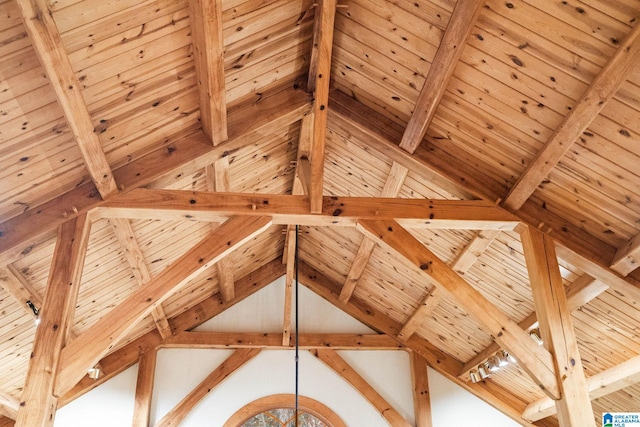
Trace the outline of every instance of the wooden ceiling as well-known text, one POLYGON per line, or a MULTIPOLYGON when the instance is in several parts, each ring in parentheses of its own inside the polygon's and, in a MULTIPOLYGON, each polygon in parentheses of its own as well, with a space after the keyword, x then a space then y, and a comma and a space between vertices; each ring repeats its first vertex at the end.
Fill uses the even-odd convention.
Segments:
POLYGON ((591 425, 603 411, 630 411, 640 399, 640 211, 640 1, 428 0, 170 0, 0 0, 0 414, 30 426, 20 402, 29 408, 62 405, 137 362, 140 349, 164 345, 283 275, 287 277, 282 343, 289 347, 295 228, 298 223, 301 283, 399 345, 423 357, 429 365, 524 425, 591 425), (503 347, 519 360, 479 383, 469 382, 469 371, 503 347), (545 346, 537 346, 527 335, 539 322, 545 346), (96 382, 82 376, 98 363, 104 376, 96 382), (41 325, 36 328, 32 306, 40 311, 41 325))

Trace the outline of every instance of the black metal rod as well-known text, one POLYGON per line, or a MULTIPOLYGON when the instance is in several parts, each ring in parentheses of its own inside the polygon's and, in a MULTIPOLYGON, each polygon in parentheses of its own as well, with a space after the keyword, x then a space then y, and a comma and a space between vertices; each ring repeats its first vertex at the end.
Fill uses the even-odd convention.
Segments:
POLYGON ((295 232, 295 283, 295 335, 295 407, 295 427, 299 427, 299 349, 299 312, 298 308, 299 304, 298 295, 298 257, 299 253, 298 242, 298 226, 296 223, 295 232))

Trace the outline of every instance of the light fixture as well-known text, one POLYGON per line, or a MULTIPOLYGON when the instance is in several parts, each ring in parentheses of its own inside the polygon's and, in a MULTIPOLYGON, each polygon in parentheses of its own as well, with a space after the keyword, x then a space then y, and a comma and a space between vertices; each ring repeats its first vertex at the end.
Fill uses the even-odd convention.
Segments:
POLYGON ((89 369, 88 369, 87 373, 90 379, 96 380, 100 377, 101 371, 99 366, 95 366, 89 369))
POLYGON ((493 355, 495 356, 490 356, 487 361, 489 369, 490 372, 494 372, 500 369, 500 362, 497 356, 493 355))
POLYGON ((477 383, 481 381, 482 380, 477 370, 474 369, 469 372, 469 376, 472 383, 477 383))
POLYGON ((484 362, 484 363, 479 365, 477 370, 480 377, 483 380, 489 377, 490 375, 489 363, 488 362, 484 362))
POLYGON ((39 325, 40 321, 39 314, 39 310, 31 300, 27 300, 26 302, 27 306, 31 309, 35 318, 35 324, 36 326, 39 325))
POLYGON ((543 344, 543 340, 540 334, 540 330, 537 328, 533 329, 529 332, 530 337, 534 340, 532 341, 536 342, 538 345, 542 345, 543 344))
POLYGON ((509 354, 504 350, 499 350, 501 351, 497 352, 495 357, 497 358, 498 364, 499 367, 503 367, 509 364, 510 358, 509 354))

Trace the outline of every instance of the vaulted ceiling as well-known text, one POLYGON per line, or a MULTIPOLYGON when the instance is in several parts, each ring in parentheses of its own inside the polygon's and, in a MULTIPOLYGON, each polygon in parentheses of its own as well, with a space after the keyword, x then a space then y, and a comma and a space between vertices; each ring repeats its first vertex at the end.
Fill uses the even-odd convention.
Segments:
POLYGON ((280 277, 287 276, 281 345, 291 345, 291 297, 297 231, 301 283, 399 345, 423 357, 431 367, 525 425, 588 425, 604 411, 630 411, 640 397, 640 236, 640 5, 640 1, 428 0, 118 0, 0 0, 0 414, 31 426, 18 409, 21 401, 29 408, 63 404, 137 362, 140 349, 167 343, 280 277), (503 348, 518 360, 482 382, 471 383, 468 373, 503 348), (95 382, 83 375, 98 363, 105 375, 95 382), (528 330, 539 326, 545 345, 531 341, 528 330))

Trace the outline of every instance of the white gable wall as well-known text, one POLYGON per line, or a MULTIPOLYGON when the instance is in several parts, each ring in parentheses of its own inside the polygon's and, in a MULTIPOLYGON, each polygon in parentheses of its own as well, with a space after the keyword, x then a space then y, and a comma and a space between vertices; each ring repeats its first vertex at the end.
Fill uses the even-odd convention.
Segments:
MULTIPOLYGON (((295 393, 294 352, 289 350, 264 350, 208 394, 181 424, 186 427, 221 426, 235 412, 249 402, 268 395, 280 393, 295 393)), ((233 350, 161 349, 158 354, 151 420, 153 425, 226 358, 233 350)), ((356 390, 307 351, 300 351, 300 393, 323 403, 339 415, 348 426, 387 427, 388 423, 356 390)), ((74 427, 86 425, 86 420, 91 420, 92 427, 130 426, 132 417, 137 370, 135 366, 59 410, 56 416, 54 427, 74 427)), ((410 422, 414 423, 410 366, 408 354, 403 351, 339 351, 340 355, 410 422)), ((434 427, 462 427, 517 426, 517 424, 434 371, 429 370, 434 427)), ((213 319, 200 326, 197 330, 231 332, 279 332, 282 328, 284 281, 280 279, 213 319)), ((301 286, 300 291, 300 328, 302 333, 372 333, 369 328, 301 286)))

